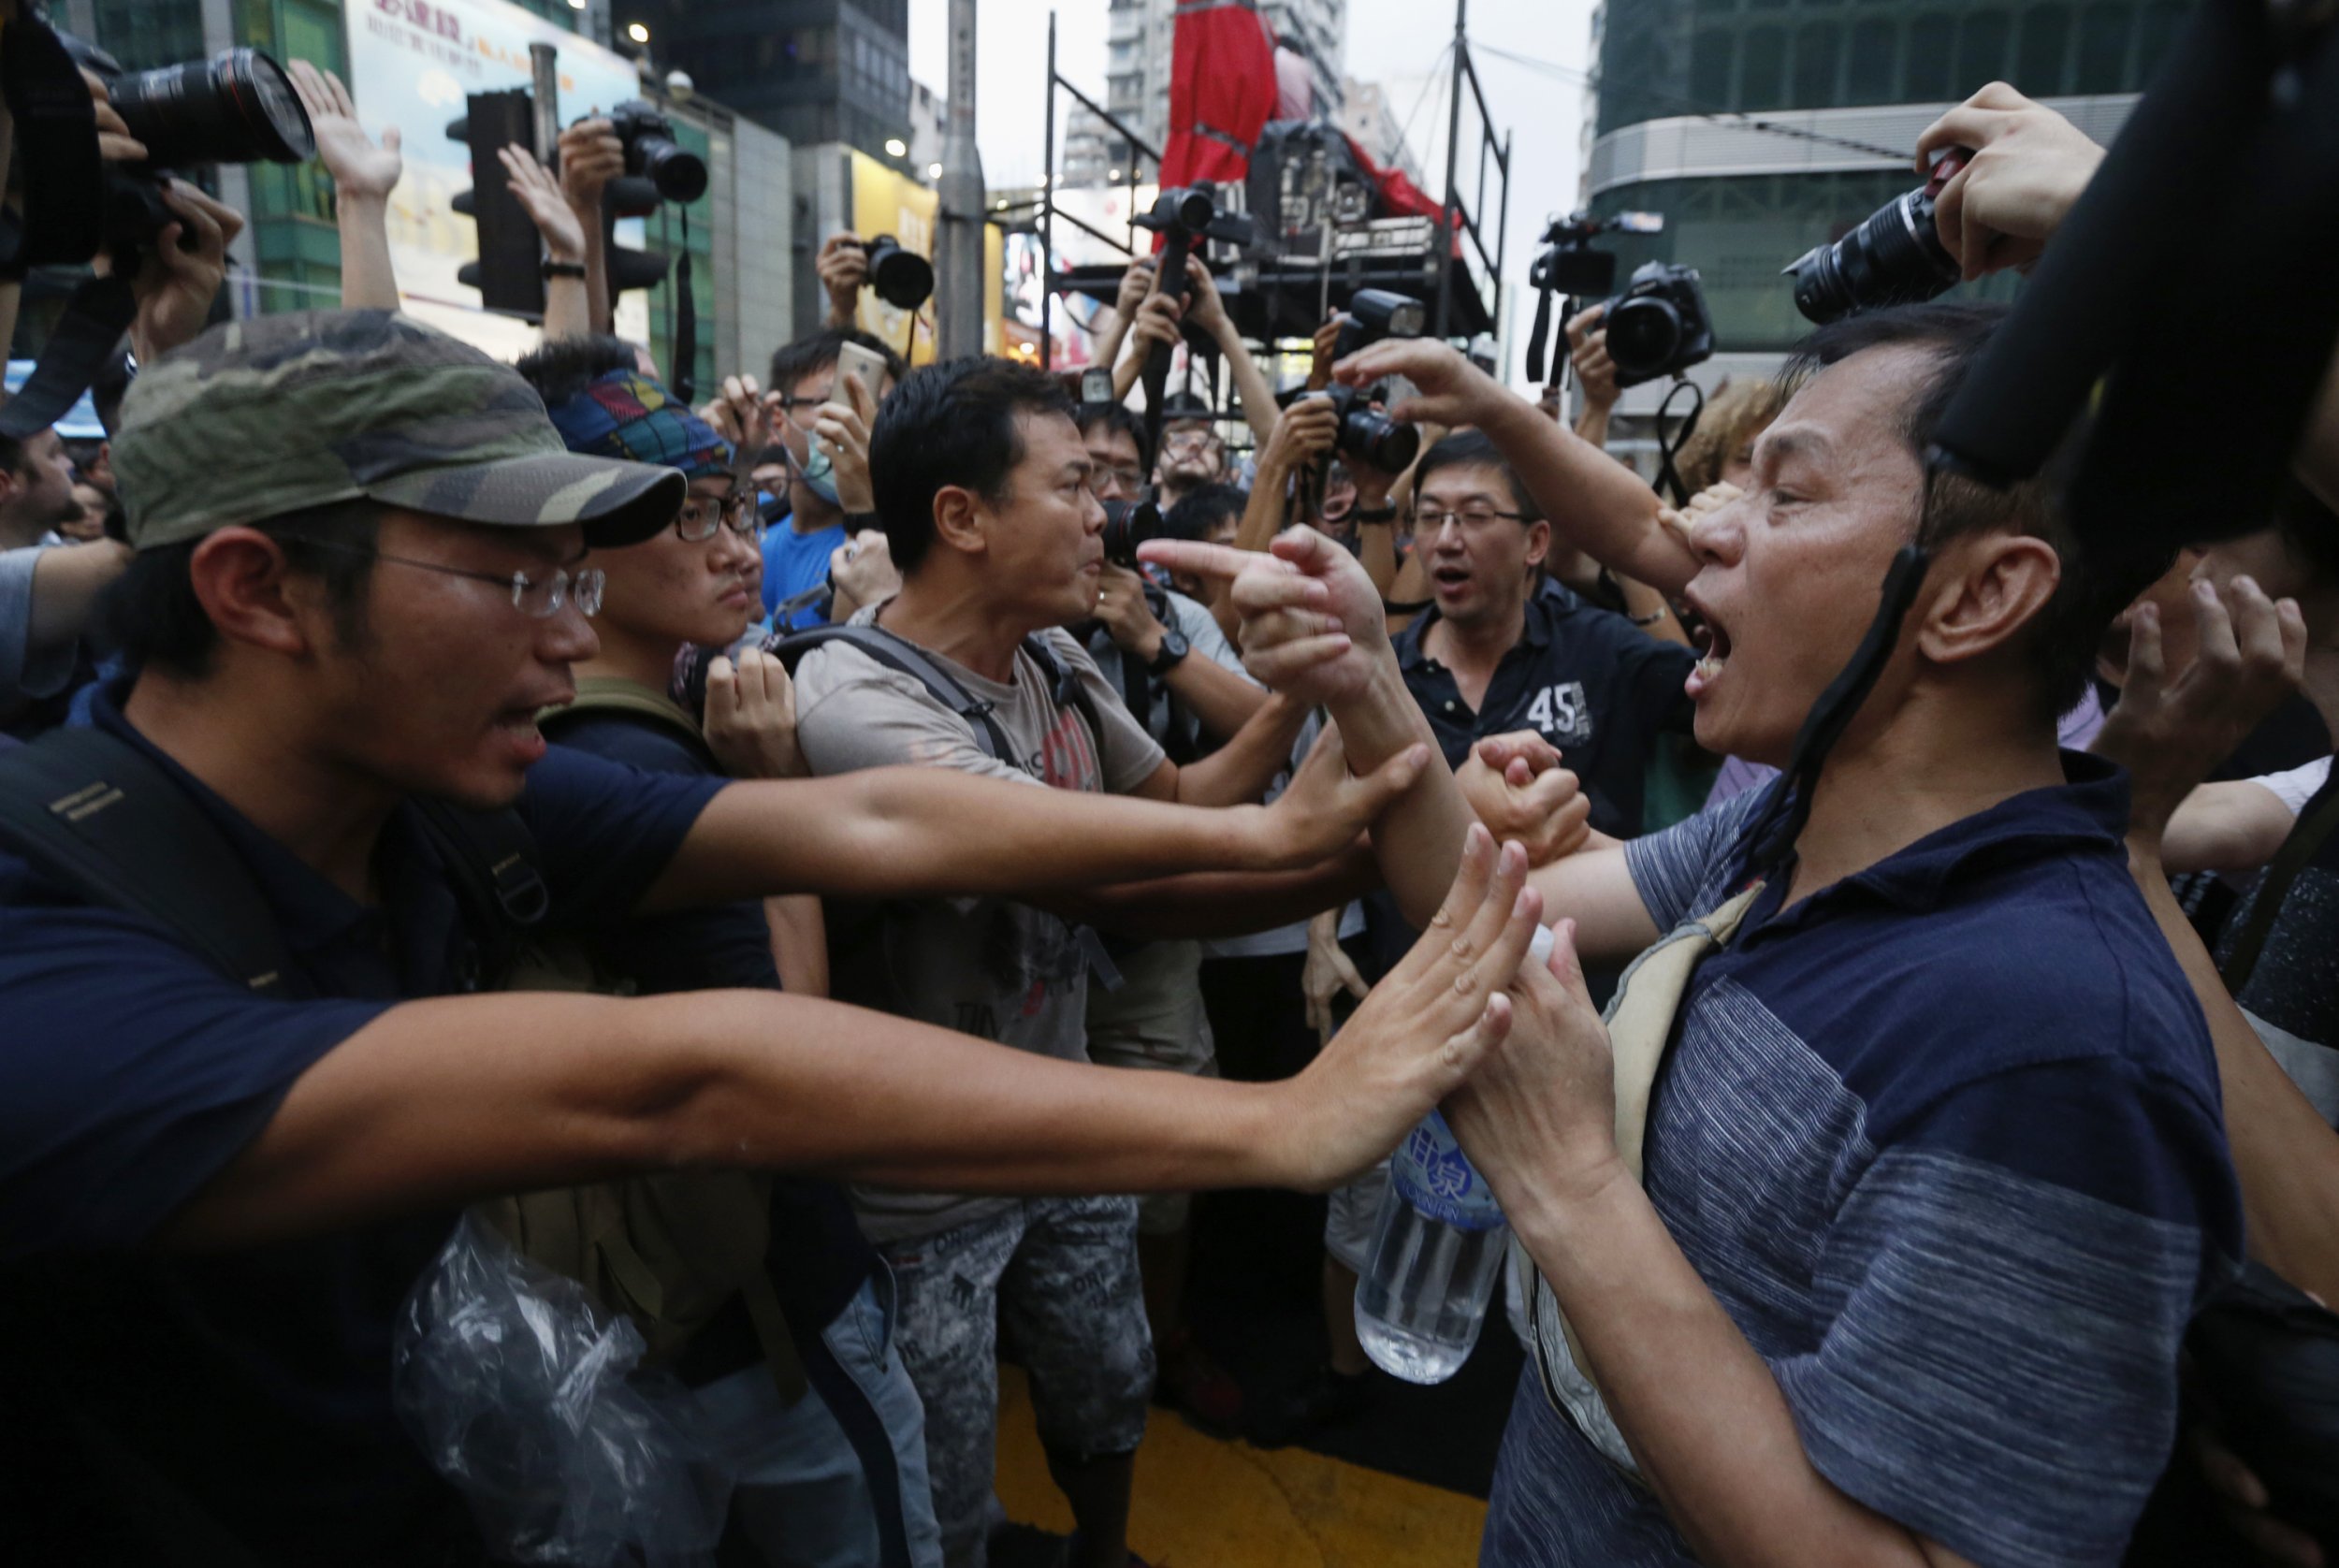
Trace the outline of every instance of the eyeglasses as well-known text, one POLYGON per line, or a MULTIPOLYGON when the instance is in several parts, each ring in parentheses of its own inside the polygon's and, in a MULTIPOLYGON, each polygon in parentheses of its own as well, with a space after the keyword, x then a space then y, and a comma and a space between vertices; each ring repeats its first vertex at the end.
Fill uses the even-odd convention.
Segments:
POLYGON ((1094 465, 1091 471, 1092 486, 1100 490, 1107 482, 1117 482, 1124 489, 1133 492, 1142 487, 1145 482, 1145 476, 1142 471, 1133 466, 1094 465))
POLYGON ((810 433, 817 422, 819 409, 834 399, 831 393, 817 394, 773 394, 769 400, 800 430, 810 433))
POLYGON ((1528 520, 1525 513, 1504 511, 1486 506, 1474 505, 1458 509, 1441 510, 1416 510, 1408 520, 1416 533, 1435 534, 1450 520, 1466 531, 1481 531, 1489 528, 1499 519, 1520 521, 1528 520))
POLYGON ((606 576, 601 569, 585 569, 573 573, 564 568, 555 568, 547 578, 536 578, 520 570, 502 575, 383 553, 373 548, 291 535, 310 547, 368 557, 376 560, 488 583, 509 590, 513 606, 534 618, 545 619, 558 614, 564 604, 573 603, 583 617, 593 617, 602 606, 606 576))
POLYGON ((687 499, 674 524, 678 536, 686 542, 700 543, 713 538, 719 529, 727 526, 736 535, 752 539, 759 531, 761 519, 755 495, 749 492, 719 499, 693 497, 687 499))
POLYGON ((1170 433, 1163 437, 1163 447, 1171 450, 1200 450, 1222 444, 1219 437, 1213 430, 1181 431, 1170 433))

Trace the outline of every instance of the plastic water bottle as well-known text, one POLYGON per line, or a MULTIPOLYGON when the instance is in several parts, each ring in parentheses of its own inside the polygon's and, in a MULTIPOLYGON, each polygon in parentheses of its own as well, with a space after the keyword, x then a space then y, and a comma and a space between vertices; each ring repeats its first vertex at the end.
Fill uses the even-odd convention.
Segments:
POLYGON ((1509 1237, 1501 1211, 1438 1112, 1432 1112, 1402 1143, 1392 1157, 1391 1186, 1381 1213, 1367 1271, 1359 1281, 1353 1310, 1361 1345, 1375 1363, 1394 1376, 1417 1384, 1436 1384, 1452 1376, 1466 1360, 1478 1337, 1509 1237))
MULTIPOLYGON (((1510 1234, 1499 1206, 1439 1112, 1433 1111, 1402 1142, 1392 1155, 1390 1190, 1385 1199, 1368 1265, 1355 1294, 1355 1320, 1361 1345, 1373 1361, 1390 1374, 1416 1384, 1435 1384, 1450 1378, 1466 1360, 1480 1333, 1510 1234)), ((1539 929, 1525 964, 1547 963, 1554 938, 1547 928, 1539 929)))

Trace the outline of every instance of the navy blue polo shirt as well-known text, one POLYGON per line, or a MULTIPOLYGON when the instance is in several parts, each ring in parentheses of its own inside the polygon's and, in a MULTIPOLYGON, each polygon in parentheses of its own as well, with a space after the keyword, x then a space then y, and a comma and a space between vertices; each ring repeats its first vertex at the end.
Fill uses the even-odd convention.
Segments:
MULTIPOLYGON (((2203 1017, 2128 869, 2126 777, 2097 758, 2065 752, 2067 784, 2027 791, 1951 825, 1783 910, 1784 873, 1770 879, 1734 942, 1696 970, 1651 1098, 1645 1149, 1648 1196, 1689 1260, 1776 1378, 1810 1463, 1854 1500, 1987 1568, 2115 1563, 2176 1436, 2178 1349, 2188 1319, 2242 1255, 2242 1210, 2222 1126, 2219 1082, 2203 1017)), ((1696 1561, 1652 1495, 1622 1474, 1630 1456, 1562 1346, 1547 1345, 1520 1385, 1498 1464, 1480 1562, 1680 1565, 1696 1561)), ((1736 798, 1624 849, 1635 888, 1661 930, 1710 912, 1741 885, 1746 835, 1767 790, 1736 798)))
MULTIPOLYGON (((478 1551, 458 1500, 429 1473, 396 1421, 390 1400, 390 1328, 402 1296, 445 1239, 455 1215, 436 1212, 304 1241, 198 1257, 140 1256, 136 1250, 253 1140, 306 1068, 400 1000, 459 992, 474 944, 446 875, 407 808, 392 818, 376 859, 383 904, 361 907, 145 741, 101 693, 94 721, 143 749, 222 831, 279 917, 303 999, 258 997, 143 920, 85 904, 3 853, 0 860, 0 1405, 13 1436, 36 1430, 53 1474, 45 1484, 12 1475, 36 1507, 10 1510, 10 1532, 56 1527, 58 1561, 102 1560, 103 1552, 57 1523, 93 1471, 123 1472, 65 1440, 59 1403, 168 1478, 269 1562, 456 1561, 478 1551)), ((603 931, 624 917, 665 867, 720 780, 649 775, 557 747, 531 773, 518 809, 536 837, 556 929, 603 931)))
POLYGON ((1521 730, 1533 730, 1565 753, 1563 765, 1576 774, 1591 806, 1591 827, 1616 837, 1631 837, 1642 831, 1644 779, 1660 733, 1691 733, 1695 710, 1683 687, 1697 656, 1679 645, 1651 638, 1622 617, 1592 606, 1548 579, 1528 599, 1520 638, 1499 662, 1477 712, 1463 703, 1451 672, 1423 650, 1426 634, 1440 617, 1433 606, 1395 640, 1395 651, 1405 684, 1430 722, 1449 765, 1460 767, 1478 739, 1521 730))

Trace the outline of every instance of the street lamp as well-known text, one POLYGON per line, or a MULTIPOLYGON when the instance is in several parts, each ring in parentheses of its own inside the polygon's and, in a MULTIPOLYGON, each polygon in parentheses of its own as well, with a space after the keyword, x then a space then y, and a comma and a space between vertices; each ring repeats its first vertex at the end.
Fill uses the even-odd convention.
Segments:
POLYGON ((908 150, 907 144, 899 138, 886 139, 884 149, 888 155, 896 158, 906 157, 908 150))
POLYGON ((632 41, 638 44, 646 44, 649 40, 649 31, 646 24, 636 22, 628 25, 627 33, 632 41))

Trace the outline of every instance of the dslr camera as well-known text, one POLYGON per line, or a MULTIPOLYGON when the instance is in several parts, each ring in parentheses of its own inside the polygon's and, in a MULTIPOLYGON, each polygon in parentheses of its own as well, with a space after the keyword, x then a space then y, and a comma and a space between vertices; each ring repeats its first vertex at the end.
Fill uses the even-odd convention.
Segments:
POLYGON ((133 248, 145 245, 177 218, 162 199, 169 171, 206 164, 302 163, 315 155, 314 136, 307 114, 283 68, 265 52, 247 47, 232 49, 211 58, 129 74, 105 51, 61 33, 69 54, 107 82, 109 97, 132 136, 148 148, 148 162, 141 166, 107 165, 103 191, 103 237, 109 247, 133 248))
POLYGON ((1427 324, 1427 311, 1420 301, 1387 289, 1358 289, 1351 298, 1336 342, 1335 358, 1344 358, 1369 345, 1388 338, 1419 338, 1427 324))
POLYGON ((1620 388, 1679 374, 1689 367, 1709 358, 1716 349, 1713 329, 1698 272, 1689 267, 1651 262, 1635 270, 1623 292, 1605 301, 1600 326, 1605 332, 1606 350, 1615 366, 1620 388))
POLYGON ((868 283, 881 300, 901 310, 916 311, 932 296, 935 285, 935 272, 928 259, 901 246, 893 235, 877 235, 864 245, 868 283))
POLYGON ((673 123, 646 101, 636 99, 620 102, 607 115, 614 132, 624 147, 625 175, 648 180, 662 200, 685 204, 695 202, 705 194, 709 181, 705 162, 676 142, 673 123))
POLYGON ((1334 450, 1387 474, 1400 474, 1413 464, 1420 450, 1420 430, 1415 426, 1396 421, 1372 406, 1376 394, 1337 384, 1321 394, 1330 400, 1339 422, 1334 450))
POLYGON ((1956 283, 1962 275, 1959 264, 1940 241, 1936 223, 1937 199, 1942 188, 1972 155, 1965 149, 1949 149, 1935 164, 1925 185, 1894 199, 1835 243, 1815 246, 1781 273, 1792 278, 1794 302, 1805 318, 1823 326, 1866 309, 1931 300, 1956 283))
POLYGON ((1126 501, 1100 501, 1107 518, 1102 536, 1105 558, 1110 563, 1144 574, 1137 554, 1140 544, 1167 536, 1161 509, 1151 500, 1126 501))

